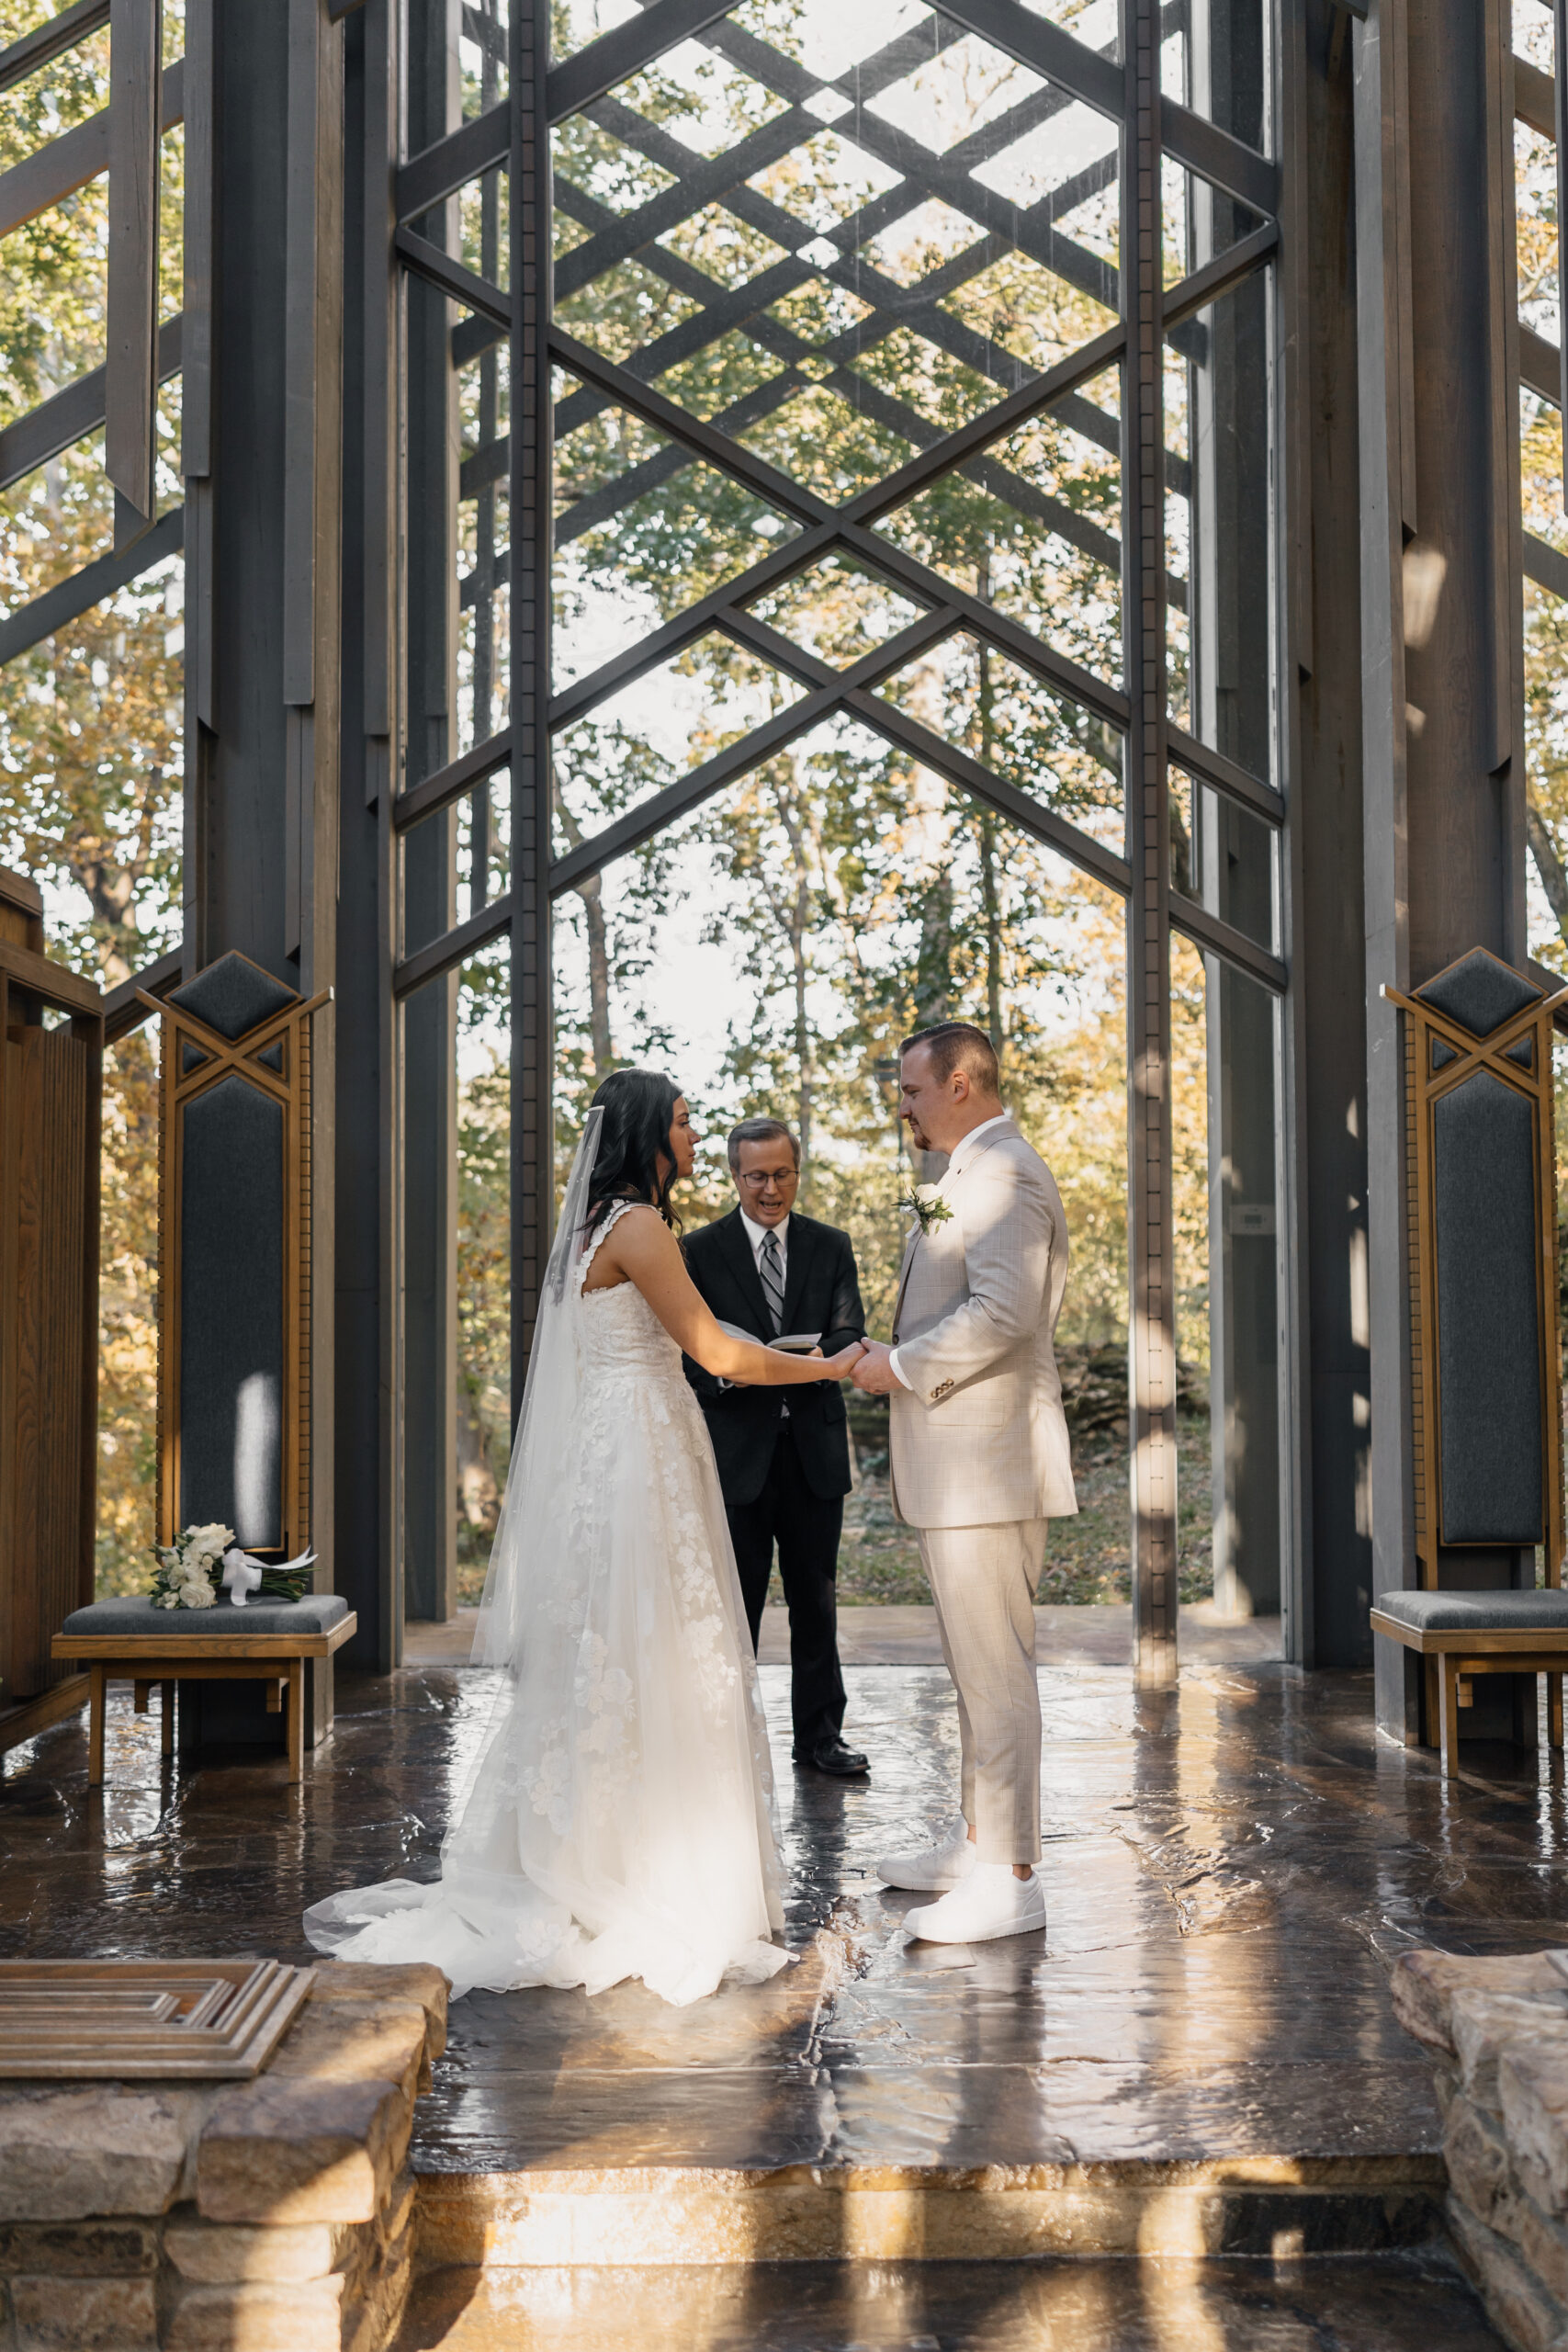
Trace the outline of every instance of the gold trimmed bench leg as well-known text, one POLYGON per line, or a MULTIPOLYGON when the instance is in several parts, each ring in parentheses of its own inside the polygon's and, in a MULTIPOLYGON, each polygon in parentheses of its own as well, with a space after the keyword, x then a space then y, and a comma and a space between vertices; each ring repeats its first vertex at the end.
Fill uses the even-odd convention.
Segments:
POLYGON ((288 1777, 291 1784, 302 1781, 304 1742, 304 1662, 301 1657, 289 1659, 287 1728, 288 1765, 288 1777))
POLYGON ((1548 1722, 1549 1743, 1551 1747, 1561 1749, 1564 1746, 1563 1726, 1563 1702, 1562 1696, 1563 1676, 1561 1672, 1549 1672, 1547 1676, 1548 1722))
POLYGON ((165 1758, 173 1758, 175 1750, 175 1723, 176 1682, 166 1679, 161 1684, 161 1754, 165 1758))
POLYGON ((104 1777, 105 1738, 106 1668, 100 1661, 90 1661, 89 1736, 88 1783, 90 1787, 102 1787, 104 1777))
POLYGON ((1445 1778, 1454 1776, 1458 1770, 1458 1682, 1457 1660, 1451 1654, 1444 1653, 1438 1657, 1441 1770, 1445 1778))

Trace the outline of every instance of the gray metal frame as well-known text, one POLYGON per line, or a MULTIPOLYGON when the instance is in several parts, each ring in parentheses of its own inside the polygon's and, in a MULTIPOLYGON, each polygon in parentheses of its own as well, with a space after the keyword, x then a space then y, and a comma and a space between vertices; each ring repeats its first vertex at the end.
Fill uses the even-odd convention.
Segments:
MULTIPOLYGON (((1171 929, 1278 997, 1287 993, 1288 960, 1170 884, 1168 763, 1173 759, 1224 802, 1283 832, 1289 796, 1173 726, 1166 707, 1164 603, 1181 590, 1166 574, 1161 386, 1165 340, 1278 253, 1279 166, 1158 92, 1162 13, 1156 0, 1123 0, 1122 66, 1009 0, 943 0, 937 40, 974 30, 1046 78, 1036 118, 1077 96, 1121 124, 1123 262, 1113 273, 1034 217, 987 200, 952 156, 937 158, 872 116, 856 114, 856 135, 903 175, 897 189, 830 232, 841 276, 881 222, 928 193, 956 199, 981 225, 1122 310, 1120 323, 1043 374, 1032 375, 927 298, 918 306, 858 258, 853 285, 874 306, 861 333, 886 331, 897 314, 999 386, 996 404, 957 433, 940 434, 838 363, 827 380, 913 444, 917 454, 875 488, 832 506, 753 454, 734 435, 798 386, 792 335, 757 315, 814 269, 787 254, 799 237, 746 181, 818 125, 800 107, 817 79, 735 27, 711 0, 654 0, 638 16, 550 69, 538 48, 544 11, 513 5, 507 98, 399 163, 395 253, 403 271, 467 311, 451 337, 455 367, 508 338, 513 431, 464 459, 462 493, 478 497, 506 469, 514 545, 484 545, 461 602, 479 610, 503 581, 512 583, 512 722, 434 772, 413 773, 391 807, 393 831, 407 840, 510 769, 514 824, 510 887, 473 888, 463 918, 396 959, 390 990, 405 1005, 492 940, 510 937, 513 979, 513 1360, 521 1377, 551 1217, 549 910, 552 901, 662 831, 837 710, 852 716, 1127 899, 1129 908, 1131 1375, 1135 1668, 1141 1684, 1167 1684, 1176 1674, 1175 1316, 1170 1193, 1168 938, 1171 929), (959 470, 1017 501, 1017 483, 988 464, 987 452, 1029 415, 1064 402, 1118 359, 1122 368, 1124 694, 874 533, 874 525, 942 474, 959 470), (551 695, 548 660, 550 435, 543 416, 552 361, 578 381, 554 423, 562 433, 609 402, 653 425, 670 447, 591 502, 597 523, 695 457, 795 523, 795 536, 625 653, 551 695), (759 654, 807 689, 786 711, 560 855, 548 855, 549 737, 711 630, 759 654), (886 703, 874 690, 916 653, 963 628, 1125 735, 1126 854, 1122 856, 886 703), (696 37, 785 99, 788 110, 716 160, 694 158, 611 96, 617 85, 677 42, 696 37), (911 626, 847 671, 831 670, 758 619, 748 607, 838 549, 921 608, 911 626), (591 232, 555 272, 563 293, 628 254, 701 304, 696 315, 618 367, 551 322, 548 253, 551 198, 591 232), (1269 217, 1179 286, 1164 288, 1158 253, 1161 158, 1168 153, 1269 217), (549 186, 547 126, 583 109, 677 177, 628 216, 609 215, 564 178, 549 186), (781 370, 733 414, 705 424, 663 395, 651 379, 747 318, 781 370), (439 200, 506 159, 513 196, 510 288, 481 277, 415 226, 439 200), (654 242, 666 229, 717 198, 787 253, 739 294, 728 297, 654 242)), ((885 59, 864 60, 843 94, 858 105, 913 62, 897 42, 885 59)), ((994 247, 985 241, 940 273, 945 293, 985 266, 994 247)), ((1058 507, 1050 523, 1082 546, 1087 529, 1058 507)), ((563 544, 581 526, 574 511, 557 526, 563 544)))
MULTIPOLYGON (((551 905, 835 711, 848 713, 1128 901, 1132 1471, 1137 1679, 1157 1687, 1176 1672, 1175 1337, 1170 1187, 1169 933, 1285 1001, 1278 1099, 1294 1119, 1291 694, 1272 782, 1177 728, 1167 710, 1165 607, 1185 593, 1168 575, 1165 532, 1164 356, 1231 287, 1285 258, 1292 153, 1277 62, 1278 164, 1158 92, 1160 41, 1181 10, 1123 0, 1120 56, 1097 53, 1014 0, 942 0, 936 39, 975 31, 1043 78, 1021 130, 1077 98, 1119 126, 1123 251, 1113 271, 1055 226, 1095 172, 1026 214, 985 195, 958 150, 939 157, 867 114, 855 133, 901 175, 898 189, 833 229, 830 281, 894 213, 928 194, 959 198, 984 236, 916 300, 859 263, 872 336, 905 320, 997 387, 994 404, 957 432, 941 434, 828 355, 833 382, 912 445, 914 456, 874 489, 833 506, 750 452, 736 433, 802 381, 787 329, 759 330, 780 371, 737 415, 705 423, 664 396, 652 379, 813 273, 791 255, 730 298, 653 241, 716 196, 764 233, 783 220, 746 180, 819 124, 802 107, 817 80, 735 25, 717 0, 662 0, 552 67, 544 1, 373 0, 288 0, 286 27, 245 23, 243 40, 287 45, 286 286, 279 319, 285 487, 276 552, 281 663, 279 954, 310 988, 339 971, 339 1136, 321 1134, 316 1166, 335 1189, 340 1247, 359 1254, 350 1203, 367 1221, 356 1294, 376 1295, 376 1333, 344 1355, 339 1394, 372 1377, 378 1399, 373 1469, 339 1450, 336 1486, 377 1565, 379 1661, 396 1662, 405 1604, 444 1612, 450 1579, 438 1559, 404 1563, 450 1515, 450 1467, 430 1466, 449 1417, 451 1042, 457 971, 482 946, 505 937, 512 959, 513 1366, 521 1381, 552 1222, 551 905), (551 519, 553 436, 608 403, 646 421, 671 448, 596 502, 594 520, 694 457, 793 519, 795 537, 594 674, 552 691, 549 637, 552 553, 585 518, 551 519), (960 470, 1105 561, 1114 543, 995 465, 995 445, 1047 406, 1103 440, 1106 422, 1078 391, 1112 364, 1122 368, 1123 687, 1100 678, 875 532, 877 522, 942 475, 960 470), (551 735, 711 629, 763 656, 806 689, 784 714, 562 854, 551 855, 551 735), (915 653, 963 629, 1124 736, 1127 834, 1122 855, 936 737, 874 691, 915 653), (1169 764, 1283 838, 1280 932, 1268 946, 1171 882, 1169 764), (1116 326, 1038 375, 935 301, 964 284, 1010 243, 1121 311, 1116 326), (695 160, 613 96, 630 74, 693 38, 768 83, 784 111, 727 156, 695 160), (566 287, 630 253, 703 305, 689 322, 617 368, 552 321, 551 208, 559 204, 590 233, 560 267, 566 287), (834 672, 755 617, 756 600, 837 549, 899 591, 919 617, 863 662, 834 672), (551 174, 549 126, 582 109, 681 170, 665 195, 617 218, 551 174), (1159 172, 1168 156, 1257 212, 1260 225, 1175 286, 1163 284, 1159 172), (479 741, 455 752, 455 633, 474 612, 479 741), (457 371, 479 363, 479 443, 458 466, 454 420, 457 371), (459 121, 451 65, 459 34, 480 46, 480 113, 459 121), (484 212, 480 272, 456 251, 455 198, 477 182, 484 212), (457 578, 457 507, 478 501, 475 569, 457 578), (509 770, 512 831, 503 876, 490 785, 509 770), (404 1435, 407 1383, 421 1363, 418 1449, 404 1435), (581 387, 549 414, 550 368, 558 363, 581 387), (502 178, 509 198, 506 284, 499 279, 502 178), (496 367, 504 344, 510 417, 502 430, 496 367), (492 603, 504 583, 511 602, 504 655, 492 603), (504 658, 511 718, 493 727, 504 658), (459 876, 456 846, 465 807, 470 859, 459 876), (511 541, 496 545, 502 481, 511 541)), ((217 401, 239 396, 216 356, 222 175, 216 0, 188 0, 189 56, 158 75, 158 0, 87 0, 0 55, 0 89, 107 20, 114 31, 112 105, 0 179, 0 225, 19 220, 111 169, 110 345, 106 364, 0 434, 0 484, 104 424, 118 503, 115 552, 0 625, 0 659, 10 658, 183 542, 187 566, 187 963, 254 939, 236 914, 221 831, 243 784, 231 724, 252 656, 224 638, 222 515, 217 401), (155 272, 157 127, 184 119, 188 147, 185 311, 158 329, 148 292, 155 272), (152 387, 183 368, 186 507, 153 522, 150 461, 152 387)), ((1289 452, 1288 306, 1277 300, 1271 435, 1289 452)), ((1280 1261, 1291 1300, 1300 1293, 1291 1151, 1281 1154, 1280 1261)), ((854 107, 913 62, 897 43, 843 79, 854 107)), ((1289 565, 1278 589, 1277 662, 1288 680, 1303 594, 1289 565)), ((1290 1503, 1294 1654, 1305 1656, 1300 1501, 1290 1503)), ((1299 545, 1302 489, 1288 476, 1276 492, 1275 546, 1299 545)))

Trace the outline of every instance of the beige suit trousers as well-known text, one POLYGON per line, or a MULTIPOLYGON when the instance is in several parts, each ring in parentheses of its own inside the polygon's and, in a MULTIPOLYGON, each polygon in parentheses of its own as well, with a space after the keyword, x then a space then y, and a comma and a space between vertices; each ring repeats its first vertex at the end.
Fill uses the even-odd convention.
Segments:
POLYGON ((955 1688, 961 1736, 963 1814, 975 1830, 979 1861, 1032 1864, 1040 1860, 1041 1717, 1035 1668, 1033 1595, 1044 1550, 1047 1521, 1040 1521, 918 1530, 922 1559, 932 1590, 943 1654, 955 1688))

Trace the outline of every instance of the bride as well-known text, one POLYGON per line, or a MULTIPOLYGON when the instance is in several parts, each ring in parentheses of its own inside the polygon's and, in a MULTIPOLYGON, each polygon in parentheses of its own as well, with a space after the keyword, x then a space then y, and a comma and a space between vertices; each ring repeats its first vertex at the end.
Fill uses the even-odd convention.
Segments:
POLYGON ((669 1204, 674 1181, 691 1175, 695 1141, 685 1101, 667 1077, 628 1069, 598 1088, 570 1176, 543 1291, 503 1510, 493 1547, 473 1657, 510 1675, 463 1810, 443 1849, 441 1878, 427 1885, 402 1880, 333 1895, 305 1914, 310 1943, 346 1961, 434 1961, 454 1989, 581 1985, 592 1994, 633 1975, 673 2004, 711 1994, 727 1973, 759 1982, 784 1964, 771 1765, 749 1634, 710 1440, 682 1366, 682 1351, 716 1376, 777 1386, 847 1376, 860 1346, 829 1360, 795 1357, 725 1335, 687 1276, 669 1204))

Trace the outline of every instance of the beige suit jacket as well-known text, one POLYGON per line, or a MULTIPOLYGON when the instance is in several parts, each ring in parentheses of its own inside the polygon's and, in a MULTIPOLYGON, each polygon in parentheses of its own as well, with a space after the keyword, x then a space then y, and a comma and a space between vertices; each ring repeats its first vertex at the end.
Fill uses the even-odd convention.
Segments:
POLYGON ((1043 1161, 1010 1121, 958 1146, 939 1190, 951 1216, 910 1235, 894 1316, 894 1339, 904 1382, 891 1396, 891 1471, 895 1511, 905 1522, 922 1528, 993 1524, 1074 1515, 1077 1510, 1054 1340, 1067 1273, 1068 1238, 1060 1192, 1043 1161))

